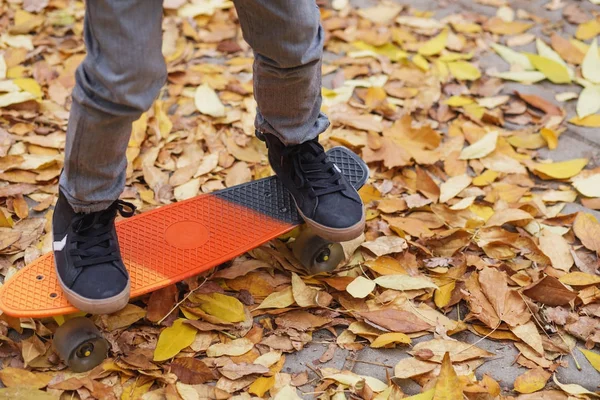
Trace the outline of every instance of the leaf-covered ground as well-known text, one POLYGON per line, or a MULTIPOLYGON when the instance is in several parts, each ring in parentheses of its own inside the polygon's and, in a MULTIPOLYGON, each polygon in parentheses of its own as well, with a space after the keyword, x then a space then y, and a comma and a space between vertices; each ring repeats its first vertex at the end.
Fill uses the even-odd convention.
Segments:
MULTIPOLYGON (((344 245, 347 258, 335 274, 308 276, 288 249, 297 232, 261 247, 210 272, 137 300, 119 313, 93 317, 111 343, 110 359, 89 373, 73 374, 52 350, 52 333, 63 319, 37 321, 0 316, 0 358, 2 362, 0 399, 249 399, 253 398, 390 399, 569 399, 598 397, 597 387, 584 387, 557 378, 561 370, 576 363, 598 380, 600 368, 600 224, 591 210, 600 210, 599 152, 593 141, 572 142, 571 129, 588 134, 600 126, 600 59, 597 44, 600 26, 598 1, 556 0, 541 2, 541 12, 504 0, 475 0, 441 17, 425 10, 382 0, 362 7, 344 0, 320 3, 328 55, 324 64, 324 109, 333 125, 321 138, 326 147, 345 144, 369 163, 372 178, 361 191, 370 219, 363 237, 344 245), (355 362, 340 370, 323 366, 341 350, 355 352, 368 347, 385 350, 395 347, 410 354, 380 379, 352 372, 355 362), (513 382, 500 381, 501 371, 481 375, 476 369, 498 355, 483 349, 490 339, 518 349, 512 367, 526 371, 513 382), (286 357, 310 345, 316 330, 327 330, 325 351, 306 364, 305 372, 287 373, 286 357), (587 146, 584 158, 552 160, 546 154, 565 145, 587 146), (472 344, 456 340, 466 331, 486 339, 472 344), (410 382, 420 385, 421 395, 403 395, 410 382), (542 85, 548 95, 535 95, 531 89, 542 85)), ((127 154, 129 162, 127 187, 123 195, 142 211, 272 174, 264 147, 253 137, 252 52, 243 40, 231 1, 218 0, 165 0, 163 53, 170 69, 168 82, 154 106, 135 124, 127 154)), ((61 167, 74 71, 84 56, 82 29, 84 3, 70 0, 12 0, 0 3, 0 268, 5 279, 50 248, 49 224, 61 167)), ((379 359, 366 360, 382 367, 379 359)))

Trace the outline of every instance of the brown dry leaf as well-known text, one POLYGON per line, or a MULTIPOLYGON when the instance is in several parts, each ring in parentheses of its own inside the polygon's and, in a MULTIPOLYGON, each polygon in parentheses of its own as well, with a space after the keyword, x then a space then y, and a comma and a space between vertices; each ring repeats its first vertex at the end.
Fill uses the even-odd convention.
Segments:
POLYGON ((413 314, 408 312, 391 309, 387 309, 383 310, 363 312, 356 313, 361 317, 365 319, 365 321, 370 323, 377 327, 383 328, 393 332, 410 333, 429 330, 431 329, 431 325, 415 318, 413 314))
POLYGON ((400 361, 395 367, 394 372, 394 376, 400 379, 407 379, 433 371, 439 365, 433 362, 422 361, 416 358, 408 358, 400 361))
POLYGON ((582 213, 578 213, 578 214, 573 225, 573 230, 584 246, 600 255, 600 224, 592 214, 582 213))
POLYGON ((571 247, 564 238, 564 237, 545 229, 542 232, 539 238, 540 243, 539 246, 545 255, 549 257, 554 268, 567 272, 570 270, 574 263, 574 261, 570 251, 571 247))
POLYGON ((36 373, 19 368, 6 367, 0 370, 0 379, 5 387, 18 387, 32 389, 40 389, 46 387, 52 379, 52 375, 48 373, 36 373))
POLYGON ((383 161, 383 165, 387 168, 391 168, 411 165, 411 155, 402 147, 394 141, 385 137, 380 138, 381 145, 378 149, 374 150, 368 147, 364 147, 362 150, 362 158, 365 162, 369 163, 377 161, 383 161))
POLYGON ((440 189, 430 176, 421 168, 418 166, 416 167, 417 181, 417 190, 433 202, 437 202, 440 195, 440 189))
POLYGON ((511 331, 520 339, 522 340, 541 356, 543 356, 544 352, 542 338, 538 332, 537 325, 531 320, 526 323, 515 327, 511 327, 511 331))
POLYGON ((178 378, 183 383, 193 385, 201 384, 205 382, 213 380, 217 378, 217 374, 212 370, 203 362, 194 358, 189 358, 179 358, 173 361, 170 365, 171 370, 178 378))
POLYGON ((229 379, 236 380, 248 375, 257 374, 264 374, 269 372, 269 368, 259 364, 250 364, 242 363, 240 364, 230 363, 220 368, 219 367, 219 372, 224 376, 229 379))
POLYGON ((545 276, 545 277, 531 285, 530 287, 524 289, 523 294, 540 303, 553 307, 566 305, 577 297, 577 293, 572 291, 567 288, 557 279, 551 276, 545 276))
POLYGON ((362 246, 368 249, 374 253, 378 257, 393 253, 400 253, 405 250, 408 246, 405 240, 399 237, 395 236, 381 236, 376 239, 372 241, 362 243, 362 246))
POLYGON ((178 298, 178 290, 176 285, 171 285, 152 293, 148 302, 146 318, 150 321, 157 322, 164 317, 165 317, 177 302, 178 298))
POLYGON ((485 226, 490 227, 497 226, 501 226, 509 222, 522 221, 528 221, 533 219, 532 215, 527 212, 520 209, 506 209, 499 211, 495 212, 487 221, 485 226))
POLYGON ((519 295, 513 290, 509 289, 506 274, 495 269, 489 267, 482 270, 479 275, 479 281, 483 292, 491 304, 499 318, 503 321, 514 327, 524 324, 530 320, 530 314, 525 303, 519 295))
POLYGON ((428 361, 439 363, 442 363, 445 353, 449 353, 450 358, 452 362, 459 362, 481 358, 492 357, 494 354, 480 348, 467 343, 452 340, 434 339, 429 341, 417 343, 409 353, 413 355, 420 351, 427 350, 431 351, 433 355, 428 361))

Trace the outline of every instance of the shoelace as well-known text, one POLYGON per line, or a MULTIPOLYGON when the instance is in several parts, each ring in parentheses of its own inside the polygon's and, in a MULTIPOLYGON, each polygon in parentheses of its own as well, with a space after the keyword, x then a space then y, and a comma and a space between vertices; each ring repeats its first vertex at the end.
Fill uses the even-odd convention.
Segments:
POLYGON ((107 209, 96 213, 76 215, 73 222, 75 228, 72 240, 76 242, 77 248, 70 251, 70 255, 81 257, 74 262, 74 266, 78 268, 101 264, 119 260, 118 249, 116 244, 111 238, 112 221, 116 216, 117 212, 124 217, 129 217, 133 215, 135 211, 135 206, 128 202, 117 200, 107 209))
POLYGON ((283 158, 289 157, 292 161, 295 175, 301 180, 301 184, 310 187, 310 196, 317 197, 327 194, 343 191, 345 186, 340 173, 332 162, 328 160, 326 154, 321 146, 313 141, 309 141, 299 145, 285 148, 281 154, 283 158))

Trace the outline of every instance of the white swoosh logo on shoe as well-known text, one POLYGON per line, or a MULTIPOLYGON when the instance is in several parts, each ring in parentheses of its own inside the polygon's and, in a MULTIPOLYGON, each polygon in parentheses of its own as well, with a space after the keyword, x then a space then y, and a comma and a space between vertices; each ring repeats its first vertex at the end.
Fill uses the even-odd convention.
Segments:
POLYGON ((66 245, 67 239, 67 235, 65 235, 63 239, 60 241, 54 241, 53 244, 53 250, 56 251, 62 251, 66 245))

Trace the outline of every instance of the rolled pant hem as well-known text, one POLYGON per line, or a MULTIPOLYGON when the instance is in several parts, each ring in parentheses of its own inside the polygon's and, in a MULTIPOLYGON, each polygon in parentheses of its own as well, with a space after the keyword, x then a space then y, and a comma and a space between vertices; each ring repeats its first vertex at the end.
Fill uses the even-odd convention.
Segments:
POLYGON ((101 211, 106 209, 117 199, 113 200, 95 202, 83 202, 71 196, 65 189, 61 187, 61 190, 68 202, 76 213, 88 213, 101 211))

